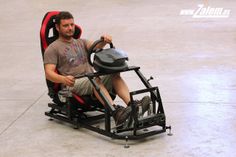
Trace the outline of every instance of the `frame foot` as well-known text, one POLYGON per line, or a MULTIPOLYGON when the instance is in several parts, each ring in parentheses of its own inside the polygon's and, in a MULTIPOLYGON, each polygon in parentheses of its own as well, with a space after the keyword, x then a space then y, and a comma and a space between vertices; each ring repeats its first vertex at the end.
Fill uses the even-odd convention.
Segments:
POLYGON ((170 130, 168 131, 170 132, 166 135, 171 136, 174 134, 171 132, 171 126, 166 126, 166 129, 170 130))
POLYGON ((125 148, 130 148, 130 146, 128 144, 128 136, 125 137, 126 143, 124 147, 125 148))
POLYGON ((79 129, 79 125, 74 125, 73 128, 75 129, 79 129))

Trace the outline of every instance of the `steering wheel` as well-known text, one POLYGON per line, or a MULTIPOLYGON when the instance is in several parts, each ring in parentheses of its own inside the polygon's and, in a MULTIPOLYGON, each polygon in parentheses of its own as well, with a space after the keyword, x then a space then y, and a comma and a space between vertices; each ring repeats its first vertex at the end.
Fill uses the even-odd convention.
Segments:
MULTIPOLYGON (((104 39, 102 38, 100 39, 95 41, 91 46, 88 51, 88 58, 87 58, 90 65, 93 66, 93 61, 92 63, 91 57, 93 53, 98 53, 102 51, 104 49, 96 49, 96 47, 99 43, 104 42, 104 39)), ((110 44, 109 42, 110 48, 114 48, 112 41, 110 44)))

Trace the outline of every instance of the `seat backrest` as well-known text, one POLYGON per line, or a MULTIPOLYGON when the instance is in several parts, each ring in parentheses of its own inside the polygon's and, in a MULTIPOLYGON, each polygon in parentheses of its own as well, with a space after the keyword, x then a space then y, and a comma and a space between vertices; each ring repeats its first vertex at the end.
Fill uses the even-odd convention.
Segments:
MULTIPOLYGON (((44 17, 42 21, 42 23, 40 31, 41 49, 42 56, 44 57, 44 53, 46 49, 48 46, 49 45, 58 38, 59 35, 56 29, 55 24, 55 17, 61 12, 57 11, 50 11, 52 12, 47 12, 44 17)), ((46 79, 47 84, 49 92, 50 93, 48 93, 51 98, 55 98, 55 93, 57 96, 57 93, 60 88, 59 84, 55 83, 54 83, 51 81, 46 79)), ((80 38, 81 34, 82 34, 82 30, 80 26, 76 25, 75 26, 75 32, 73 37, 76 39, 80 38)))

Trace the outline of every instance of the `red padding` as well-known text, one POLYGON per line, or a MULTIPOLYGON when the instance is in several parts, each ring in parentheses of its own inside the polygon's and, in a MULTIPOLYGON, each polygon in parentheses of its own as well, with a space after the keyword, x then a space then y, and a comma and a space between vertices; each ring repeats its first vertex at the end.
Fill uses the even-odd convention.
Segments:
POLYGON ((84 100, 77 95, 73 93, 73 96, 79 103, 84 104, 85 104, 84 100))
POLYGON ((43 49, 44 51, 46 49, 48 45, 46 39, 45 35, 46 29, 47 24, 51 17, 56 15, 59 14, 59 11, 52 11, 54 12, 50 12, 48 13, 43 21, 40 33, 42 43, 43 49))

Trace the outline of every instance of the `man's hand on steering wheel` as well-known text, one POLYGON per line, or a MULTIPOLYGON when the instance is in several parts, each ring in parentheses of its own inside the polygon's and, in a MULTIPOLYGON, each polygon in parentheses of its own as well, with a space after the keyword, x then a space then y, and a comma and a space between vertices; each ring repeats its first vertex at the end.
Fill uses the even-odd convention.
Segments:
POLYGON ((106 43, 111 43, 112 41, 112 36, 105 34, 101 36, 101 39, 106 43))

